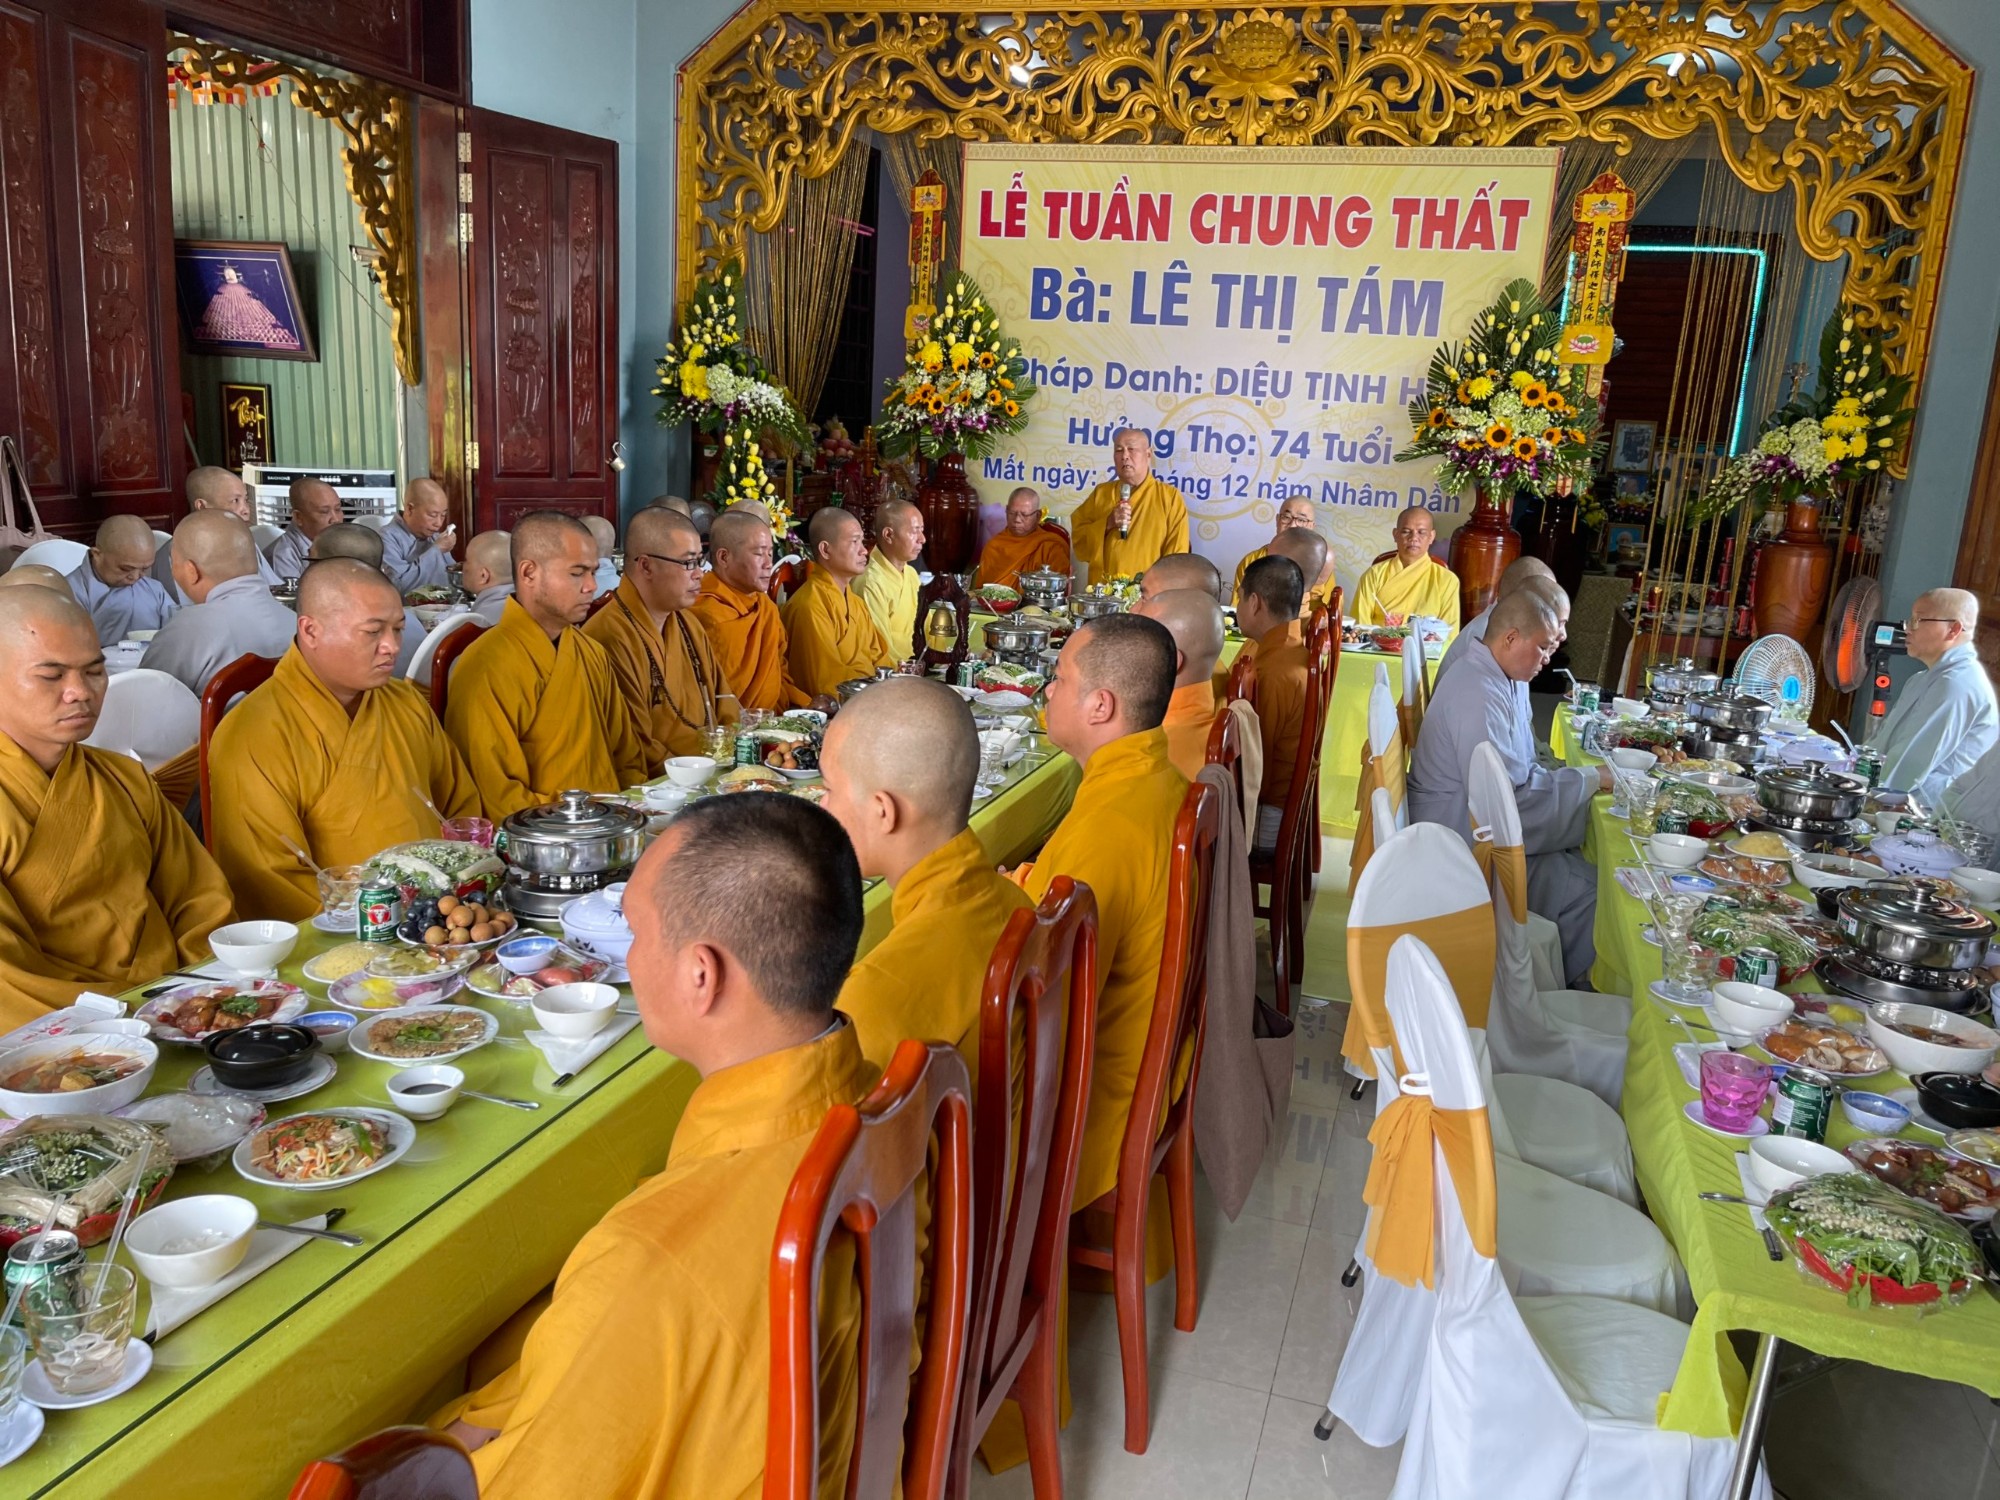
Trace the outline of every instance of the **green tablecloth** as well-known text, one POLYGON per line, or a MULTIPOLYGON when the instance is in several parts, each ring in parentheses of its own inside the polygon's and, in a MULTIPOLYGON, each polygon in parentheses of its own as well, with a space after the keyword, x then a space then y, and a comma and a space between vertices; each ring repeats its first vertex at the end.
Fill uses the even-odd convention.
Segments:
MULTIPOLYGON (((155 1368, 133 1391, 94 1408, 48 1414, 46 1431, 32 1450, 0 1473, 0 1494, 94 1500, 114 1495, 211 1500, 284 1495, 303 1463, 388 1425, 420 1416, 476 1344, 550 1282, 576 1240, 643 1176, 657 1171, 696 1079, 692 1069, 649 1048, 636 1029, 560 1092, 540 1054, 524 1043, 490 1045, 462 1062, 470 1087, 542 1103, 533 1114, 463 1100, 441 1121, 419 1125, 417 1145, 403 1161, 373 1179, 323 1193, 254 1187, 228 1168, 177 1173, 169 1197, 216 1191, 250 1197, 267 1216, 295 1221, 337 1204, 348 1208, 340 1227, 367 1237, 359 1251, 312 1242, 157 1343, 155 1368)), ((994 860, 1013 863, 1038 848, 1066 810, 1080 773, 1061 755, 1018 771, 972 818, 994 860)), ((272 1107, 272 1116, 340 1104, 385 1105, 389 1066, 345 1056, 335 1081, 301 1100, 272 1107)), ((183 1087, 199 1059, 190 1049, 165 1048, 155 1092, 183 1087)), ((889 891, 878 883, 867 895, 866 948, 889 926, 889 891)), ((297 983, 302 961, 334 941, 309 929, 285 976, 297 983)), ((503 1037, 520 1037, 527 1011, 499 1005, 503 1037)))
POLYGON ((1322 745, 1320 780, 1320 824, 1322 833, 1351 835, 1357 825, 1357 799, 1362 752, 1367 736, 1367 708, 1378 662, 1387 668, 1390 690, 1399 704, 1402 696, 1403 670, 1401 654, 1342 647, 1322 745))
MULTIPOLYGON (((1593 976, 1604 991, 1606 976, 1619 976, 1618 992, 1635 995, 1622 1106, 1647 1210, 1679 1251, 1698 1307, 1680 1369, 1658 1410, 1662 1426, 1705 1436, 1727 1436, 1736 1432, 1746 1388, 1745 1373, 1728 1337, 1730 1331, 1766 1333, 1819 1353, 1970 1385, 2000 1397, 2000 1298, 1980 1287, 1962 1304, 1917 1317, 1911 1311, 1850 1309, 1840 1294, 1802 1273, 1791 1259, 1774 1264, 1742 1206, 1701 1201, 1700 1191, 1742 1192, 1735 1160, 1743 1144, 1708 1133, 1685 1120, 1682 1107, 1698 1093, 1683 1079, 1672 1048, 1688 1038, 1645 990, 1662 972, 1659 950, 1638 937, 1646 911, 1612 876, 1617 864, 1632 862, 1623 822, 1609 815, 1607 799, 1598 799, 1591 824, 1600 870, 1597 922, 1598 964, 1593 976)), ((1827 1143, 1841 1149, 1859 1136, 1836 1107, 1827 1143)), ((1551 739, 1574 765, 1587 762, 1565 739, 1566 714, 1558 713, 1551 739)), ((1903 1076, 1891 1072, 1869 1081, 1868 1088, 1886 1091, 1906 1086, 1903 1076)), ((1932 1145, 1936 1141, 1911 1128, 1904 1134, 1932 1145)))

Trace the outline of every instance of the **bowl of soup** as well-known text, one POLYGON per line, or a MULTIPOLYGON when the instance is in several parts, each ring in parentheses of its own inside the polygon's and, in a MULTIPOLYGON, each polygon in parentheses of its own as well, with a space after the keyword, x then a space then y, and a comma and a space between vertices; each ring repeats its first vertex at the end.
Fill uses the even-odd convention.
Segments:
POLYGON ((32 1041, 0 1055, 0 1109, 13 1118, 62 1114, 109 1114, 135 1101, 149 1085, 158 1061, 158 1045, 149 1038, 108 1034, 75 1033, 32 1041))

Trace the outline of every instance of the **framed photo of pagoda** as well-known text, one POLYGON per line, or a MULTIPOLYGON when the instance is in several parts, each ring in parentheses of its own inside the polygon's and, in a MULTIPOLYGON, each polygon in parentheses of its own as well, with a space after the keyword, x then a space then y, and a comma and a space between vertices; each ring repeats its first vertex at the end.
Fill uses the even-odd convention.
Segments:
POLYGON ((175 246, 177 301, 190 352, 199 355, 280 359, 313 362, 318 358, 286 246, 281 242, 177 240, 175 246))

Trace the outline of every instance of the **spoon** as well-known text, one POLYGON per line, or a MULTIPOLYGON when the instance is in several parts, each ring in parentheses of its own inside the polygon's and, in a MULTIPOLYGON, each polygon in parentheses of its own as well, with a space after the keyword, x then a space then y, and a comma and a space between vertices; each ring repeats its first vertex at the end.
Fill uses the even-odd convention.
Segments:
POLYGON ((314 861, 306 850, 281 834, 280 842, 317 876, 324 874, 323 869, 314 861))
POLYGON ((428 796, 421 787, 413 784, 410 789, 430 812, 437 817, 441 825, 449 820, 428 796))

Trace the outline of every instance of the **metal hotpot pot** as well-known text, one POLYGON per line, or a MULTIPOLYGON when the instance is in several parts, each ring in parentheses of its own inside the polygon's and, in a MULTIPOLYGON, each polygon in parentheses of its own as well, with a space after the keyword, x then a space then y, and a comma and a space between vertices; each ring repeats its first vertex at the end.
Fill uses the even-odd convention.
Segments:
POLYGON ((1070 574, 1049 568, 1043 568, 1020 574, 1018 580, 1020 591, 1025 601, 1051 612, 1060 612, 1067 607, 1072 583, 1070 574))
POLYGON ((1733 732, 1762 730, 1772 714, 1772 705, 1764 699, 1745 694, 1712 693, 1691 696, 1684 705, 1687 716, 1698 724, 1733 732))
POLYGON ((985 632, 986 647, 996 652, 1012 654, 1038 654, 1048 647, 1050 633, 1046 626, 1008 621, 987 624, 985 632))
POLYGON ((1839 899, 1840 929, 1863 954, 1893 963, 1935 970, 1967 970, 1979 965, 1996 924, 1981 912, 1939 894, 1934 887, 1920 882, 1878 882, 1841 891, 1839 899))
POLYGON ((1698 670, 1692 657, 1681 657, 1670 663, 1656 663, 1648 668, 1648 693, 1653 700, 1680 703, 1696 695, 1714 694, 1720 683, 1719 674, 1698 670))
POLYGON ((1860 814, 1866 797, 1866 784, 1855 778, 1826 770, 1824 763, 1815 761, 1799 766, 1780 766, 1767 769, 1757 777, 1759 801, 1768 809, 1787 816, 1827 823, 1849 820, 1860 814))
POLYGON ((506 889, 511 909, 526 918, 555 919, 564 903, 626 877, 644 848, 647 815, 635 807, 597 798, 584 790, 567 790, 552 804, 522 810, 503 820, 495 844, 508 869, 506 889))
POLYGON ((1124 611, 1123 597, 1114 593, 1102 592, 1093 588, 1073 600, 1070 607, 1071 616, 1079 623, 1124 611))

